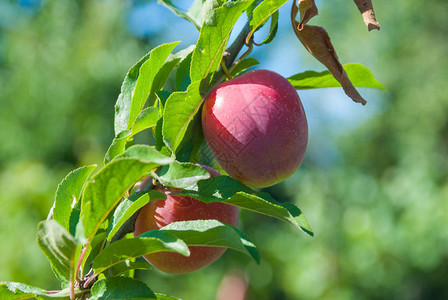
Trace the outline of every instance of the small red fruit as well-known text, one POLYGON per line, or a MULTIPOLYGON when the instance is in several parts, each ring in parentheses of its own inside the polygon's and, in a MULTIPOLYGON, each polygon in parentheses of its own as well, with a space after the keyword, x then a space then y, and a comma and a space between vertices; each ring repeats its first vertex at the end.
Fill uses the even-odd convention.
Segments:
POLYGON ((305 155, 308 138, 308 128, 305 113, 299 97, 294 87, 282 76, 274 72, 266 70, 255 70, 216 86, 205 98, 202 113, 202 127, 205 139, 217 161, 229 175, 252 187, 267 187, 280 182, 291 176, 300 166, 305 155))
MULTIPOLYGON (((153 201, 144 206, 141 210, 135 224, 134 237, 151 230, 159 229, 173 222, 179 221, 216 219, 224 223, 237 226, 238 222, 238 208, 234 206, 223 203, 214 202, 208 204, 190 197, 175 195, 171 193, 177 190, 158 186, 153 189, 160 191, 165 194, 167 198, 153 201)), ((167 273, 176 274, 187 273, 195 271, 204 267, 214 262, 225 252, 226 248, 222 247, 189 246, 191 256, 187 257, 177 253, 167 252, 161 252, 145 255, 144 258, 155 267, 167 273)), ((209 167, 203 166, 211 175, 212 177, 221 175, 219 172, 209 167)))

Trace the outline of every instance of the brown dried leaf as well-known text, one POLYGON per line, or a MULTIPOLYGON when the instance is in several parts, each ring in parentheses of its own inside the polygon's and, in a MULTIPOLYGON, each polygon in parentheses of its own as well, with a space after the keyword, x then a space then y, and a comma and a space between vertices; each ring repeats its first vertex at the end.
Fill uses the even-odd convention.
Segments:
POLYGON ((369 31, 370 31, 374 29, 379 30, 381 25, 377 22, 373 8, 372 1, 370 0, 354 0, 354 1, 362 15, 364 22, 366 25, 369 31))
MULTIPOLYGON (((318 10, 314 0, 298 0, 298 4, 300 12, 300 18, 299 29, 300 31, 303 27, 310 19, 318 14, 318 10)), ((295 3, 296 0, 294 0, 295 3)))
POLYGON ((294 30, 297 36, 301 42, 312 55, 328 68, 328 69, 332 74, 341 84, 345 93, 354 101, 364 105, 367 103, 355 88, 348 77, 348 76, 338 59, 337 55, 328 35, 324 28, 317 26, 313 26, 307 25, 303 26, 302 30, 298 30, 299 23, 294 20, 295 23, 294 30))

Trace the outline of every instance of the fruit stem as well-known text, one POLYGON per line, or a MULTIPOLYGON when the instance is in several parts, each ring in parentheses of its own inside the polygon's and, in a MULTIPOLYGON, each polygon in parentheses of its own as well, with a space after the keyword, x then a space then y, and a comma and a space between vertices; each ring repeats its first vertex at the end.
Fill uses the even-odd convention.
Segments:
POLYGON ((233 78, 232 77, 231 74, 226 66, 225 62, 223 61, 225 60, 221 60, 221 64, 220 62, 222 70, 226 76, 229 80, 233 78))

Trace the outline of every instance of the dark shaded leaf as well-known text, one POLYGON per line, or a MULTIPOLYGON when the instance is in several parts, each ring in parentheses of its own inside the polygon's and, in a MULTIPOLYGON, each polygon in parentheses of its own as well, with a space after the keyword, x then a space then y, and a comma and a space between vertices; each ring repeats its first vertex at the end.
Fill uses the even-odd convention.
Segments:
POLYGON ((70 235, 64 227, 56 221, 51 219, 49 220, 43 221, 38 224, 37 239, 37 243, 48 259, 54 271, 59 275, 68 281, 73 280, 75 276, 75 259, 81 249, 74 237, 70 235))
POLYGON ((119 300, 117 299, 130 300, 128 299, 136 300, 157 299, 156 295, 153 292, 146 284, 141 281, 134 279, 126 277, 110 277, 98 280, 91 288, 91 300, 119 300))

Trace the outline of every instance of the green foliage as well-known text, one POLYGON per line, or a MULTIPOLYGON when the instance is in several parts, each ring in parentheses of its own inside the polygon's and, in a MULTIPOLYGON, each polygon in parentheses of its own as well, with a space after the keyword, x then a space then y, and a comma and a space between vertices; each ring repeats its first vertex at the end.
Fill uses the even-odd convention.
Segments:
POLYGON ((73 280, 75 275, 76 253, 80 251, 80 246, 73 236, 70 235, 65 228, 56 221, 52 219, 39 223, 37 230, 37 242, 44 253, 47 257, 54 271, 65 280, 69 281, 73 280))
MULTIPOLYGON (((280 203, 267 193, 254 190, 227 176, 210 177, 209 173, 194 163, 202 159, 200 150, 204 143, 199 124, 199 114, 204 96, 214 85, 223 81, 226 71, 224 57, 234 25, 241 16, 247 15, 249 27, 248 39, 271 19, 268 37, 262 43, 267 44, 273 40, 278 30, 279 10, 287 1, 223 1, 217 0, 195 1, 187 12, 177 8, 171 1, 163 0, 163 4, 199 29, 199 37, 196 44, 172 54, 174 49, 180 42, 164 43, 154 48, 140 59, 126 74, 115 106, 114 137, 104 157, 104 165, 90 178, 95 166, 91 165, 76 169, 68 174, 60 184, 56 193, 53 212, 48 219, 38 224, 37 241, 64 289, 54 292, 12 282, 0 284, 1 299, 62 298, 89 297, 93 299, 176 299, 170 296, 155 293, 142 282, 134 279, 135 271, 151 269, 148 265, 137 260, 141 256, 158 252, 173 252, 189 256, 189 246, 226 247, 247 255, 259 264, 261 258, 255 246, 243 232, 233 226, 214 220, 202 220, 174 222, 158 230, 150 231, 136 237, 131 237, 134 218, 147 202, 165 198, 159 191, 135 190, 138 183, 149 177, 159 185, 180 189, 177 193, 206 203, 221 202, 284 221, 312 236, 313 232, 301 209, 292 203, 280 203), (153 137, 155 145, 135 144, 134 138, 141 132, 153 137), (166 83, 174 78, 174 87, 166 83)), ((328 74, 309 71, 291 77, 290 80, 297 89, 339 86, 328 74)), ((346 65, 347 72, 355 86, 365 86, 385 89, 373 77, 368 69, 361 65, 346 65)), ((255 58, 245 58, 229 69, 234 77, 259 63, 255 58)))
POLYGON ((53 214, 53 219, 63 226, 68 231, 70 227, 70 219, 72 212, 72 206, 74 206, 74 203, 78 202, 81 197, 81 193, 88 178, 93 171, 96 167, 95 165, 93 166, 85 166, 77 169, 69 173, 59 185, 56 193, 55 200, 52 212, 53 214))
MULTIPOLYGON (((171 223, 161 229, 161 231, 166 231, 173 234, 182 239, 190 246, 202 246, 225 247, 239 251, 253 258, 258 264, 260 261, 260 256, 253 243, 240 231, 234 227, 216 220, 197 220, 193 221, 183 221, 171 223)), ((140 236, 147 236, 144 234, 140 236)))
POLYGON ((163 231, 149 231, 135 238, 127 238, 119 240, 106 246, 103 250, 93 261, 92 267, 95 273, 99 274, 114 265, 133 258, 152 253, 166 251, 179 253, 185 256, 189 256, 190 252, 185 242, 172 233, 163 231))
POLYGON ((215 10, 213 15, 202 26, 197 44, 193 53, 190 71, 191 82, 193 82, 204 79, 216 72, 219 66, 233 27, 240 16, 251 3, 251 1, 234 1, 228 2, 215 10))
MULTIPOLYGON (((340 87, 341 85, 331 74, 329 71, 318 72, 312 71, 305 71, 305 72, 294 75, 288 78, 290 82, 295 88, 299 90, 306 89, 323 88, 332 87, 340 87)), ((360 64, 347 64, 343 66, 346 72, 354 85, 358 87, 368 87, 386 90, 381 83, 376 80, 370 70, 364 66, 360 64)))
POLYGON ((110 278, 106 278, 98 280, 91 288, 91 299, 98 300, 127 299, 133 299, 140 300, 153 299, 157 300, 158 298, 144 283, 138 280, 133 279, 125 277, 114 277, 110 278))

